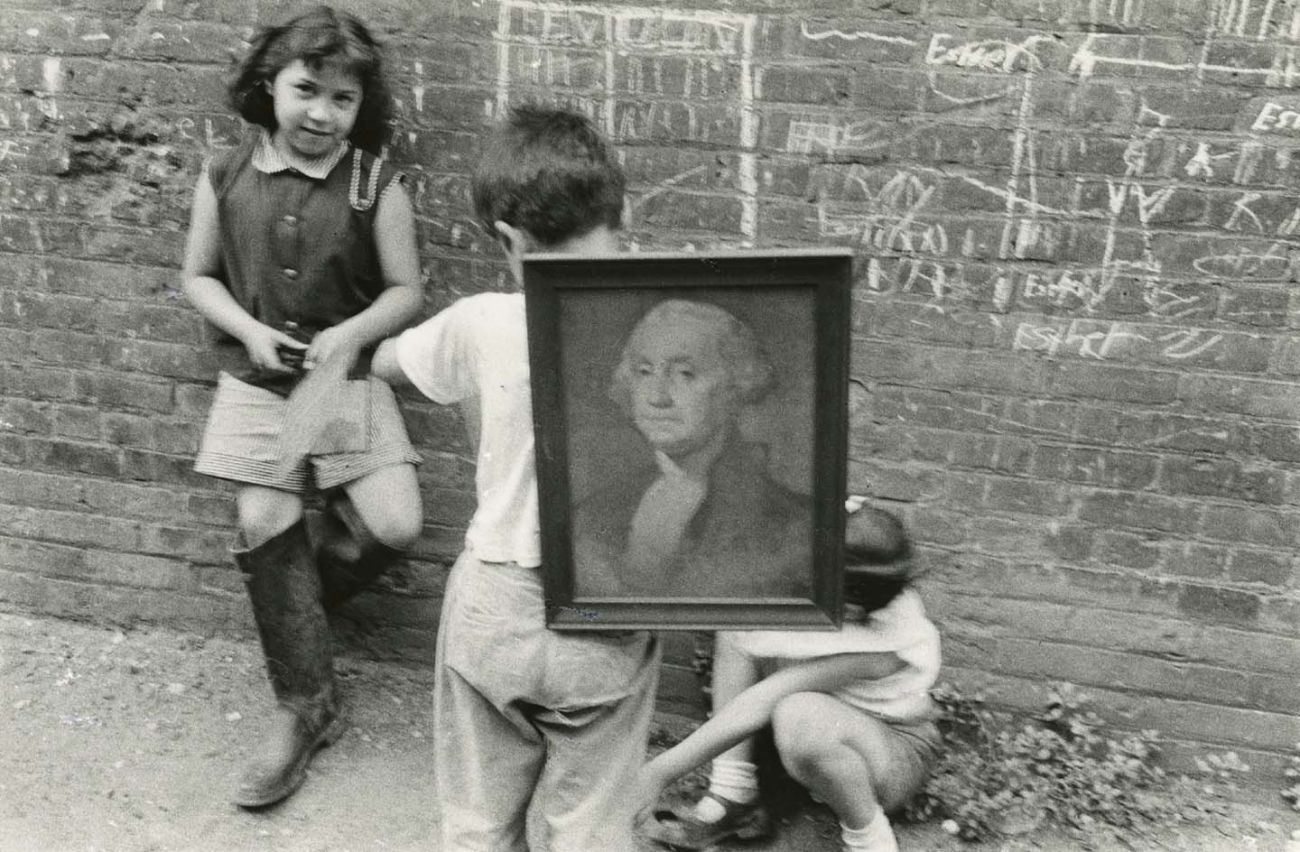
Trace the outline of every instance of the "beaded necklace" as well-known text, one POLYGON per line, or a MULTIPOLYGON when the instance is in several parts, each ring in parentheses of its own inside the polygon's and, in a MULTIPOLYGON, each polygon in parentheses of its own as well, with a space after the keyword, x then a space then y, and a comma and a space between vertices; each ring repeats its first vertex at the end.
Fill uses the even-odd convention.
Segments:
POLYGON ((362 153, 360 149, 354 147, 349 192, 349 202, 353 209, 363 212, 369 209, 375 203, 378 189, 382 160, 377 158, 370 172, 366 194, 364 198, 360 196, 360 180, 362 160, 362 153))

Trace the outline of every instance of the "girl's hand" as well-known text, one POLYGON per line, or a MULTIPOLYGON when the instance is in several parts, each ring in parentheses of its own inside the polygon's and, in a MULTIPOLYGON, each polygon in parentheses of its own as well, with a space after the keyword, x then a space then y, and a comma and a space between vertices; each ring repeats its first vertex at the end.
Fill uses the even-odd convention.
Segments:
POLYGON ((363 345, 362 341, 356 339, 340 326, 334 326, 323 331, 316 335, 306 350, 304 360, 304 367, 309 369, 336 358, 346 358, 346 369, 351 369, 363 345))
POLYGON ((278 350, 282 348, 297 350, 306 350, 308 346, 285 333, 261 323, 257 323, 241 339, 254 366, 261 370, 287 374, 295 372, 293 368, 287 365, 282 361, 278 350))

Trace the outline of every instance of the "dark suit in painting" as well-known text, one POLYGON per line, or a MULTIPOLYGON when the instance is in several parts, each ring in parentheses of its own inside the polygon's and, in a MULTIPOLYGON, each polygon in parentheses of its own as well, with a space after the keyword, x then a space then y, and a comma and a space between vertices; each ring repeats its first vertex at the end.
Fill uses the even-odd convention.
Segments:
POLYGON ((574 509, 575 594, 579 597, 624 596, 658 596, 720 598, 775 597, 806 597, 811 591, 812 533, 810 500, 773 480, 767 473, 764 455, 758 446, 744 443, 735 432, 708 472, 703 499, 685 523, 678 546, 652 572, 631 570, 637 559, 629 551, 634 517, 651 487, 662 477, 659 468, 648 465, 621 476, 617 482, 596 492, 574 509))

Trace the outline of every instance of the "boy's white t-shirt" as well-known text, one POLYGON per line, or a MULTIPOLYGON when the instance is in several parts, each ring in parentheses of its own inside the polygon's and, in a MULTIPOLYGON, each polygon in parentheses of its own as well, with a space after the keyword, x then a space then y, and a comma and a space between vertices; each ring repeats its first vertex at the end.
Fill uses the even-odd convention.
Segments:
POLYGON ((919 595, 911 589, 905 589, 883 608, 867 614, 864 621, 846 620, 838 631, 736 631, 726 633, 728 640, 746 654, 756 659, 773 661, 777 668, 832 655, 856 653, 893 653, 905 664, 901 669, 883 678, 861 680, 845 685, 832 694, 846 703, 871 714, 888 720, 910 723, 932 720, 937 712, 929 691, 939 676, 941 661, 939 633, 927 616, 919 595))
POLYGON ((406 377, 421 393, 439 404, 461 403, 477 452, 476 486, 477 507, 466 534, 466 545, 480 561, 513 562, 532 568, 541 565, 540 532, 524 295, 520 293, 483 293, 462 299, 395 339, 395 358, 406 377))

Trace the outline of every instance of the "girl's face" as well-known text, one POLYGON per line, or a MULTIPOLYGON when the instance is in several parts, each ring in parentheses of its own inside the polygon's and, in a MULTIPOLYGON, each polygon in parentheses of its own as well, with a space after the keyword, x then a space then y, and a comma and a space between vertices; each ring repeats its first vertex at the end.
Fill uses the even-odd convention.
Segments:
POLYGON ((278 147, 308 158, 318 157, 330 151, 351 133, 362 102, 363 90, 360 78, 336 60, 325 60, 314 70, 299 59, 282 69, 268 85, 272 97, 277 128, 273 138, 278 147))

